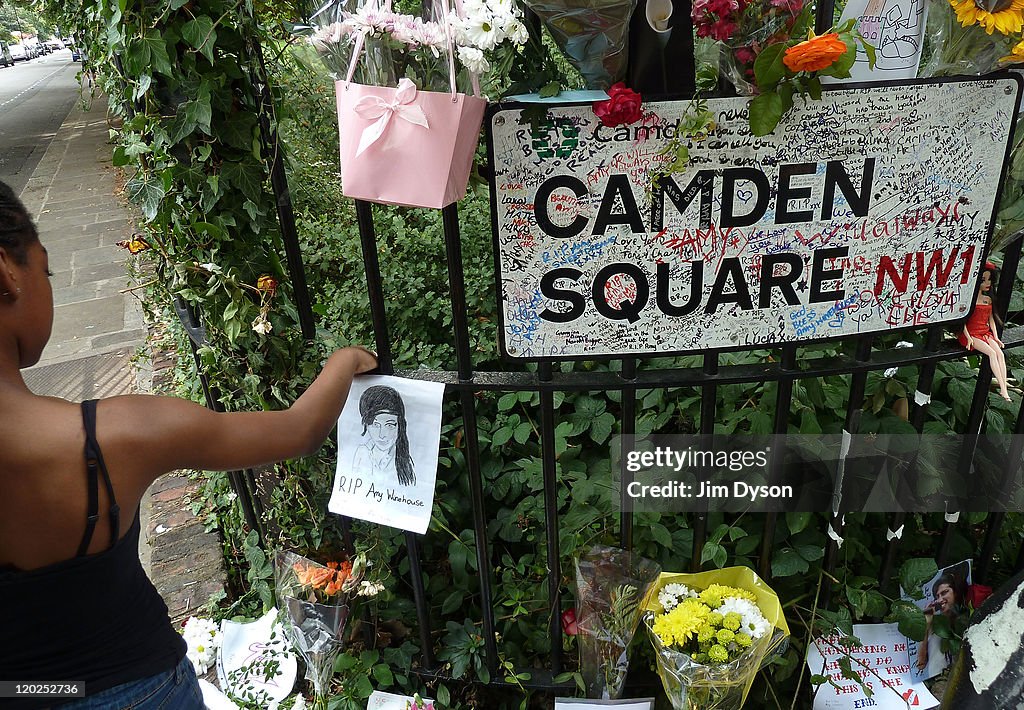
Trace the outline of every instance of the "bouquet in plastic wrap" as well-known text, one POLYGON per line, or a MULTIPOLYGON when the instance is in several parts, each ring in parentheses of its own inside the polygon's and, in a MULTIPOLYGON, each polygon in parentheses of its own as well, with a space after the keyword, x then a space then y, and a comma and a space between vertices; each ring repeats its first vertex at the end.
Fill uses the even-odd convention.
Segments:
POLYGON ((628 669, 628 649, 637 628, 648 597, 660 572, 660 567, 654 562, 621 549, 595 545, 575 560, 577 583, 577 636, 580 652, 581 671, 588 697, 602 699, 617 699, 621 693, 628 669))
POLYGON ((424 4, 427 18, 394 12, 390 0, 331 0, 312 16, 314 30, 308 39, 335 80, 345 79, 353 65, 353 79, 359 83, 380 86, 394 86, 405 77, 424 90, 445 91, 449 89, 449 46, 451 48, 459 82, 463 90, 472 89, 475 78, 490 71, 494 62, 503 65, 529 38, 518 5, 510 0, 468 0, 448 3, 441 0, 424 4))
POLYGON ((811 4, 805 0, 694 0, 691 12, 692 21, 698 37, 715 39, 726 47, 723 67, 739 93, 749 95, 757 93, 754 71, 754 61, 766 47, 789 40, 794 37, 806 35, 811 17, 805 6, 811 4))
POLYGON ((928 58, 919 69, 919 76, 925 77, 959 75, 984 75, 1008 64, 1024 62, 1024 38, 1021 33, 1024 16, 1024 3, 1019 0, 1008 0, 990 3, 983 0, 933 0, 929 9, 927 39, 931 52, 926 51, 928 58))
POLYGON ((323 565, 291 552, 278 552, 275 558, 275 575, 278 603, 283 612, 285 635, 306 662, 306 676, 314 686, 314 709, 326 708, 327 692, 334 661, 342 646, 342 637, 350 613, 349 598, 359 585, 365 567, 362 558, 357 557, 355 561, 333 562, 323 565))
POLYGON ((636 0, 524 0, 525 4, 543 20, 558 47, 583 78, 587 89, 606 89, 624 78, 629 57, 628 44, 630 18, 636 6, 636 0))
POLYGON ((779 650, 790 634, 777 595, 748 568, 734 567, 694 574, 661 574, 656 595, 648 604, 644 619, 656 652, 658 672, 667 696, 675 710, 735 710, 742 707, 755 676, 771 653, 779 650))

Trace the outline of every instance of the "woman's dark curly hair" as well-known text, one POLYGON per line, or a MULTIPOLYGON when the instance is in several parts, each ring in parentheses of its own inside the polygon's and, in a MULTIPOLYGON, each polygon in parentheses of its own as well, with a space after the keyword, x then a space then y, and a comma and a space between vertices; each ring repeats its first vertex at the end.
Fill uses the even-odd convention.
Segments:
POLYGON ((30 245, 38 241, 38 234, 27 211, 21 201, 7 184, 0 181, 0 247, 4 248, 18 265, 25 265, 27 261, 27 250, 30 245))

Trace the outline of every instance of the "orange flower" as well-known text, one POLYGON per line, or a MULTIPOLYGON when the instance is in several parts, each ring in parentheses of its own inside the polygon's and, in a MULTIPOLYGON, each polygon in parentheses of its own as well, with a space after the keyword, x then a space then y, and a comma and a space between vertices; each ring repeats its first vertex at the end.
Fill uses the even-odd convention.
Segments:
POLYGON ((341 590, 341 583, 337 581, 333 581, 328 583, 324 589, 324 593, 329 596, 336 594, 341 590))
POLYGON ((812 36, 808 39, 786 50, 783 57, 783 62, 787 68, 794 72, 812 72, 826 69, 847 52, 847 46, 836 33, 829 33, 818 36, 812 36))
POLYGON ((316 589, 320 589, 325 587, 333 580, 335 575, 333 571, 325 568, 313 569, 309 585, 316 589))

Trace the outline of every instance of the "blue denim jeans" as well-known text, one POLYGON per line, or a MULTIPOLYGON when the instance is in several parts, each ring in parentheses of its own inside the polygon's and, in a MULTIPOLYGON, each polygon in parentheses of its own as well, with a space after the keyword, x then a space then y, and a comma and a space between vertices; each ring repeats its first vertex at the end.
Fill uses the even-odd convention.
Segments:
POLYGON ((191 662, 185 657, 174 669, 139 680, 123 684, 88 697, 59 706, 59 710, 205 710, 201 690, 191 662))

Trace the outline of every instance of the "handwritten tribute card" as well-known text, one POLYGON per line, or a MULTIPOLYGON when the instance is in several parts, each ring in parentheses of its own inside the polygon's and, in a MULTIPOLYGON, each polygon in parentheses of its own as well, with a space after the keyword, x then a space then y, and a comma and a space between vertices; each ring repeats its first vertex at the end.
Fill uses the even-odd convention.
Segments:
POLYGON ((355 379, 338 423, 338 462, 332 494, 328 506, 328 511, 422 534, 426 532, 430 520, 435 486, 444 384, 386 376, 368 376, 355 379))
POLYGON ((502 353, 516 359, 670 353, 816 340, 965 319, 972 306, 1019 102, 1020 77, 993 79, 961 79, 827 90, 820 101, 797 102, 772 135, 757 138, 749 132, 745 97, 708 100, 717 128, 703 141, 681 136, 691 156, 686 170, 651 180, 675 155, 662 155, 690 102, 645 103, 641 122, 611 129, 600 124, 590 106, 553 106, 535 129, 518 108, 499 108, 489 116, 489 138, 495 181, 492 197, 502 353))
POLYGON ((839 636, 817 639, 809 647, 806 661, 811 673, 829 677, 835 685, 824 683, 815 692, 813 706, 814 710, 859 710, 863 708, 878 710, 927 710, 940 704, 923 683, 916 683, 912 680, 908 652, 908 639, 899 632, 897 624, 864 624, 853 626, 853 635, 861 640, 863 646, 848 650, 853 671, 857 672, 872 692, 869 698, 858 684, 843 677, 840 660, 848 652, 839 646, 839 636))

